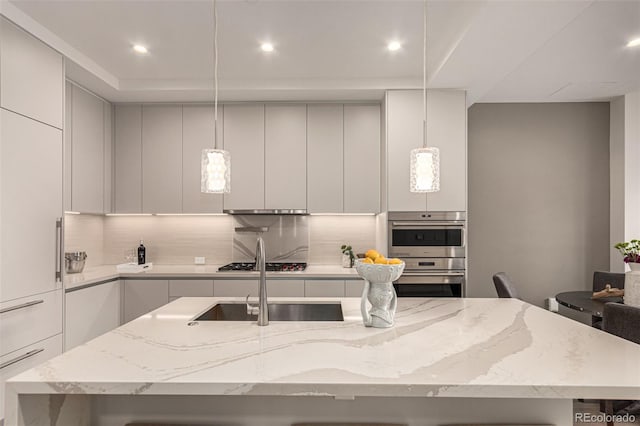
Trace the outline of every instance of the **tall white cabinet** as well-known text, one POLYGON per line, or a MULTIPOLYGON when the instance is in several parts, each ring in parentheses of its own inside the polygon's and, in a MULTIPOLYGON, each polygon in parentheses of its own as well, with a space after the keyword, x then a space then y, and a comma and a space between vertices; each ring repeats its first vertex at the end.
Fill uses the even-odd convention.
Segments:
MULTIPOLYGON (((62 349, 62 293, 60 277, 62 229, 57 224, 63 210, 63 139, 64 81, 62 56, 38 40, 0 17, 0 299, 0 401, 4 401, 4 385, 7 378, 60 353, 62 349)), ((0 420, 3 416, 3 405, 0 404, 0 420)))
POLYGON ((427 98, 427 137, 428 145, 438 147, 440 151, 440 192, 427 194, 411 193, 409 189, 410 151, 423 145, 423 109, 422 90, 393 90, 386 93, 385 105, 386 113, 386 191, 388 202, 387 211, 466 211, 467 147, 466 123, 467 115, 465 91, 455 90, 429 90, 427 98))

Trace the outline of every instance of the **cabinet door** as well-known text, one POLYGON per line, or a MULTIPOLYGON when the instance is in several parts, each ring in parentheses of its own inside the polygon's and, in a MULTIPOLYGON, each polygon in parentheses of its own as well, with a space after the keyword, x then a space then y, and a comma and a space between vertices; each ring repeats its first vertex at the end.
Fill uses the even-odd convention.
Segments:
POLYGON ((111 213, 113 204, 112 202, 113 192, 113 152, 114 148, 113 133, 113 108, 111 104, 103 101, 103 105, 104 117, 103 121, 104 131, 104 151, 103 156, 104 172, 103 181, 104 179, 103 195, 104 199, 103 204, 103 213, 111 213))
POLYGON ((251 105, 225 105, 224 118, 224 149, 230 153, 231 159, 231 192, 224 195, 224 209, 259 209, 264 208, 265 189, 264 180, 265 173, 264 154, 264 104, 253 104, 251 105))
POLYGON ((428 102, 428 143, 439 148, 440 152, 440 191, 427 194, 427 208, 432 211, 466 211, 467 187, 466 177, 467 161, 467 118, 466 95, 464 91, 446 90, 429 91, 428 102))
POLYGON ((388 211, 426 211, 426 195, 422 193, 410 193, 410 150, 423 146, 423 109, 422 92, 418 90, 395 90, 388 91, 386 96, 387 132, 387 161, 388 211))
MULTIPOLYGON (((221 213, 223 196, 219 194, 209 194, 201 193, 201 157, 203 149, 214 148, 214 106, 198 105, 184 105, 183 113, 182 174, 183 213, 221 213)), ((223 145, 223 109, 219 105, 218 112, 218 144, 221 149, 223 145)))
POLYGON ((265 209, 306 209, 306 189, 307 185, 306 178, 306 105, 266 105, 265 123, 265 209))
MULTIPOLYGON (((307 182, 308 212, 313 213, 342 213, 344 198, 343 186, 345 167, 343 155, 343 104, 312 104, 308 106, 307 129, 307 182)), ((363 181, 358 179, 358 185, 363 181)))
POLYGON ((267 280, 267 289, 268 297, 304 297, 305 293, 305 281, 302 280, 269 279, 271 280, 267 280))
POLYGON ((361 297, 363 292, 364 286, 364 280, 345 280, 345 297, 361 297))
POLYGON ((6 367, 0 370, 0 401, 4 401, 0 405, 0 419, 4 419, 4 410, 5 406, 4 402, 5 382, 10 378, 39 365, 52 358, 61 354, 63 350, 63 344, 62 333, 44 340, 37 342, 32 345, 0 357, 0 364, 9 363, 6 367), (16 362, 11 362, 18 359, 21 359, 16 362))
POLYGON ((121 297, 119 280, 106 283, 66 293, 65 300, 65 350, 68 350, 116 328, 120 325, 121 312, 120 307, 121 297))
POLYGON ((344 105, 344 213, 378 213, 380 204, 380 105, 344 105))
POLYGON ((72 172, 72 210, 85 213, 104 213, 104 119, 103 100, 72 84, 72 115, 71 130, 72 160, 71 164, 72 172))
POLYGON ((142 111, 142 149, 144 154, 142 158, 142 210, 146 213, 182 213, 182 106, 148 106, 144 105, 142 111))
POLYGON ((345 297, 345 281, 341 280, 305 280, 305 297, 345 297))
POLYGON ((54 290, 60 287, 55 275, 57 259, 56 219, 62 216, 62 201, 63 179, 62 161, 63 139, 62 131, 6 110, 0 110, 0 231, 2 235, 0 246, 0 302, 54 290))
POLYGON ((58 53, 34 37, 3 18, 0 18, 0 88, 0 106, 7 109, 48 124, 59 129, 63 128, 63 105, 64 88, 63 57, 58 53))
POLYGON ((245 297, 249 295, 252 297, 258 297, 258 292, 259 284, 257 279, 249 280, 233 280, 231 279, 227 280, 221 279, 223 280, 214 280, 214 297, 245 297))
POLYGON ((123 323, 128 322, 162 306, 169 302, 168 280, 126 280, 124 283, 124 302, 123 323))
POLYGON ((63 132, 64 140, 64 188, 63 192, 64 204, 64 211, 72 211, 72 131, 72 114, 73 92, 73 85, 66 81, 65 90, 65 123, 63 132))
POLYGON ((194 297, 210 297, 214 295, 213 286, 213 280, 171 280, 169 283, 169 297, 171 298, 187 296, 194 297))
POLYGON ((115 213, 142 213, 142 172, 141 168, 142 160, 142 110, 140 105, 120 105, 115 107, 115 207, 115 213))

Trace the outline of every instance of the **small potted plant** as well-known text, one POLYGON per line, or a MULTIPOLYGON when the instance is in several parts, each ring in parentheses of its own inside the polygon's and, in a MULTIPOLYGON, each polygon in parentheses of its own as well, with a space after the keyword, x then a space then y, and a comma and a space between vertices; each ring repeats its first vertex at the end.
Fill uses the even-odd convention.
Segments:
POLYGON ((345 268, 350 268, 354 267, 355 255, 350 245, 343 245, 341 246, 342 258, 342 266, 345 268))
POLYGON ((622 254, 624 262, 629 265, 631 271, 640 271, 640 240, 634 239, 627 242, 616 243, 614 247, 622 254))

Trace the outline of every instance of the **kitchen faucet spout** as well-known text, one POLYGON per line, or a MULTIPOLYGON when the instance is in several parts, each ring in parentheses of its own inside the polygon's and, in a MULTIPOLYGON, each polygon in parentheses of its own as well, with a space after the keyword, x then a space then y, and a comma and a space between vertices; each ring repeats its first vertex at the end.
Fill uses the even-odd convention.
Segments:
POLYGON ((256 269, 260 272, 259 285, 259 305, 258 318, 257 322, 258 326, 265 326, 269 324, 266 281, 266 257, 265 253, 264 242, 260 235, 257 240, 256 253, 256 269))

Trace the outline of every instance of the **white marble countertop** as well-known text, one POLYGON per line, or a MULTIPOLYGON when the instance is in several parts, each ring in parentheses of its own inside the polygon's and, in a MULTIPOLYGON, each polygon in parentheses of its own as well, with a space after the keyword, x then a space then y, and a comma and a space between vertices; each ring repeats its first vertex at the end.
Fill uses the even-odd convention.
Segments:
MULTIPOLYGON (((257 278, 260 273, 251 271, 232 271, 218 272, 218 268, 223 265, 154 265, 151 270, 138 273, 126 273, 118 272, 115 265, 105 265, 88 267, 81 273, 64 275, 64 283, 67 290, 109 280, 124 278, 140 279, 147 278, 199 278, 224 279, 235 278, 239 279, 248 278, 257 278)), ((288 279, 360 279, 354 268, 344 268, 339 265, 316 265, 310 264, 304 271, 288 272, 267 272, 267 278, 288 279)))
MULTIPOLYGON (((507 398, 585 398, 640 399, 640 346, 515 299, 399 299, 395 327, 387 329, 365 328, 362 324, 358 298, 341 298, 345 322, 274 322, 263 328, 252 322, 201 321, 197 326, 187 326, 189 321, 221 299, 213 298, 181 298, 49 361, 10 380, 10 386, 18 393, 193 395, 323 395, 340 397, 365 396, 409 396, 507 398)), ((308 302, 337 300, 312 298, 308 302)), ((273 299, 272 302, 296 299, 273 299)))

